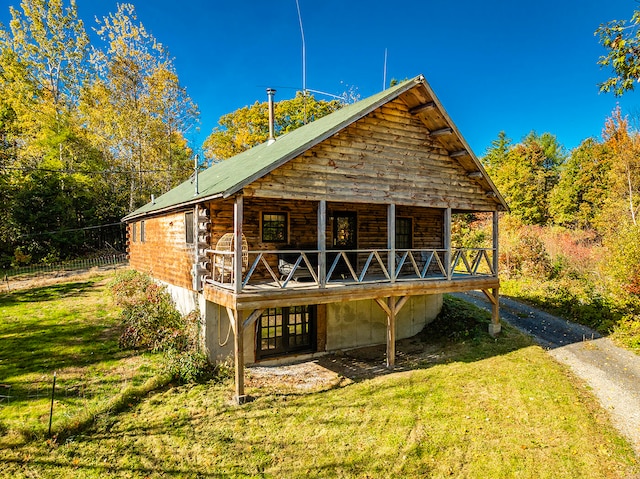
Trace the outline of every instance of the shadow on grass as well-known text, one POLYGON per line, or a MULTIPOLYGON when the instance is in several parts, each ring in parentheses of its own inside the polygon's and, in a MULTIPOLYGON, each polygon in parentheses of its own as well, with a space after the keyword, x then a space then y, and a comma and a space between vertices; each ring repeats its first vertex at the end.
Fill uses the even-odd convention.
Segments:
POLYGON ((20 329, 20 333, 4 334, 2 340, 3 352, 0 364, 0 376, 5 382, 9 378, 31 373, 47 373, 69 367, 83 367, 112 358, 119 353, 117 341, 111 333, 110 328, 102 325, 82 325, 75 321, 67 323, 55 324, 42 324, 20 329))
POLYGON ((5 293, 0 295, 0 306, 10 306, 19 303, 27 302, 31 303, 38 302, 44 302, 83 294, 95 287, 95 281, 83 281, 81 282, 63 283, 24 290, 15 291, 10 293, 5 293))

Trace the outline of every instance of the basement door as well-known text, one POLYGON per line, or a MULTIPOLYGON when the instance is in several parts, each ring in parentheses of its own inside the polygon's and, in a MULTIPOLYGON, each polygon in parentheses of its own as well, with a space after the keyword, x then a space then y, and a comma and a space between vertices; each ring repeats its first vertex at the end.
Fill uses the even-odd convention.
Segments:
POLYGON ((261 359, 282 356, 299 353, 315 352, 316 348, 316 327, 317 309, 315 305, 305 305, 292 307, 272 308, 265 310, 257 322, 257 343, 256 358, 261 359))

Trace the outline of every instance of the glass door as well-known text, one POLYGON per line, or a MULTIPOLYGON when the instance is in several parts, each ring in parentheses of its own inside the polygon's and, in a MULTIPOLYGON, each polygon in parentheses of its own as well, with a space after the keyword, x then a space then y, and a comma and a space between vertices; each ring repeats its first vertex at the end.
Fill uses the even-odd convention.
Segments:
MULTIPOLYGON (((355 212, 335 212, 333 216, 333 233, 332 250, 353 250, 357 249, 357 217, 355 212)), ((335 280, 336 274, 343 275, 348 275, 349 271, 344 259, 340 259, 332 276, 335 280)), ((357 271, 357 253, 346 253, 353 269, 357 271)), ((327 268, 330 268, 335 258, 335 254, 327 254, 327 268)))
POLYGON ((257 358, 262 358, 289 355, 289 354, 315 351, 316 305, 306 306, 299 306, 267 309, 260 317, 257 328, 257 358))

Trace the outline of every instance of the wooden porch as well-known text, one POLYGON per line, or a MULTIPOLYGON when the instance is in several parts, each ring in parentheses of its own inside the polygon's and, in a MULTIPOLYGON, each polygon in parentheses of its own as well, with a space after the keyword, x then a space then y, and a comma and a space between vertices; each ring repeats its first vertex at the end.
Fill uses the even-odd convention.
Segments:
POLYGON ((236 381, 236 401, 240 403, 247 399, 244 393, 244 346, 243 331, 254 324, 268 308, 326 304, 367 299, 374 300, 387 316, 387 367, 393 368, 395 363, 396 316, 411 296, 482 290, 494 305, 490 333, 495 336, 500 330, 498 303, 499 290, 498 267, 498 212, 493 212, 492 248, 454 248, 451 243, 451 208, 442 209, 442 248, 396 248, 396 205, 386 205, 386 248, 346 249, 327 248, 327 204, 324 199, 317 202, 315 233, 318 246, 314 249, 259 250, 249 249, 252 237, 247 241, 243 234, 244 219, 243 196, 237 195, 233 204, 233 239, 230 250, 210 249, 205 250, 207 270, 202 290, 205 299, 226 308, 234 334, 234 346, 236 381), (286 265, 284 270, 281 263, 286 254, 286 265))

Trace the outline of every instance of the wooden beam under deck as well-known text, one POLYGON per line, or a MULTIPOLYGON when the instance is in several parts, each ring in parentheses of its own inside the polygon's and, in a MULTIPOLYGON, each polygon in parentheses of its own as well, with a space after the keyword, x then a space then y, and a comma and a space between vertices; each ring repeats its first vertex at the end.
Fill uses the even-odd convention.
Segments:
POLYGON ((449 293, 476 290, 487 290, 499 287, 499 279, 495 277, 474 277, 472 278, 455 278, 451 280, 433 280, 399 281, 395 283, 371 283, 365 284, 343 283, 336 284, 328 283, 325 288, 321 289, 314 284, 294 289, 276 289, 272 287, 265 286, 265 290, 255 289, 237 294, 230 290, 224 289, 211 284, 206 284, 204 290, 205 299, 214 303, 237 310, 255 310, 285 306, 320 304, 369 299, 449 293))

